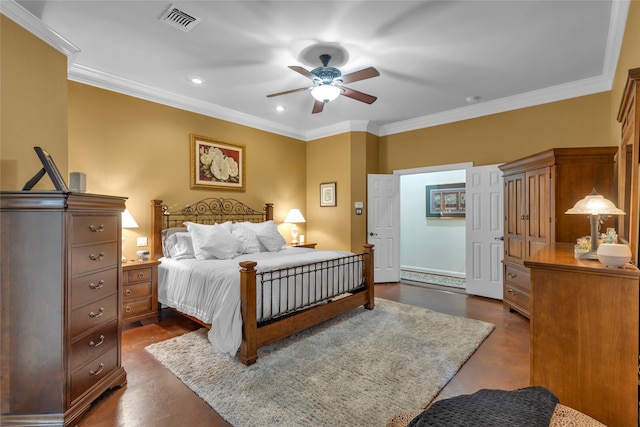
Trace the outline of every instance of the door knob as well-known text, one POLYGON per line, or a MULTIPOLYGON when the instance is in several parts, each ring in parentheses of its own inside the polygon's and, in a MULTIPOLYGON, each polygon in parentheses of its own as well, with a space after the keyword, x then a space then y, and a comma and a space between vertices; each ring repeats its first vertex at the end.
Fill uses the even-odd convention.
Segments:
POLYGON ((369 236, 376 236, 379 234, 372 232, 371 233, 370 231, 369 236))
POLYGON ((496 237, 493 239, 497 240, 504 241, 504 236, 499 236, 501 237, 496 237))

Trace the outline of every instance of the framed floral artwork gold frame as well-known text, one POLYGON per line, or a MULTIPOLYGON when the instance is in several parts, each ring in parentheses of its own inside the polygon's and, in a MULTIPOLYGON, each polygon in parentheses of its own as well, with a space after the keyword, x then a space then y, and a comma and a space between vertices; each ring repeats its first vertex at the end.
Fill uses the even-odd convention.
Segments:
POLYGON ((208 189, 246 191, 245 178, 246 174, 245 167, 245 146, 218 141, 208 137, 190 134, 191 158, 191 189, 208 189))

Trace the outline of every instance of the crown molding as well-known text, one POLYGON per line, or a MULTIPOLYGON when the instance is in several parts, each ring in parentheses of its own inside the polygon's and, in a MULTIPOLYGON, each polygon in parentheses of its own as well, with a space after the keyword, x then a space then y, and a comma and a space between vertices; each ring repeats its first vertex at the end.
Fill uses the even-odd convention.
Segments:
POLYGON ((364 120, 346 121, 329 126, 315 129, 307 132, 306 135, 306 140, 309 141, 349 132, 367 132, 377 136, 379 136, 380 127, 372 122, 364 120))
POLYGON ((67 77, 71 80, 153 102, 227 121, 301 140, 305 140, 304 132, 234 110, 159 89, 139 82, 135 82, 115 75, 78 64, 72 64, 67 77))
POLYGON ((39 19, 25 9, 13 0, 2 0, 0 3, 0 13, 4 15, 36 36, 47 43, 54 48, 68 57, 68 61, 72 59, 76 54, 80 52, 79 48, 59 34, 46 25, 39 19))

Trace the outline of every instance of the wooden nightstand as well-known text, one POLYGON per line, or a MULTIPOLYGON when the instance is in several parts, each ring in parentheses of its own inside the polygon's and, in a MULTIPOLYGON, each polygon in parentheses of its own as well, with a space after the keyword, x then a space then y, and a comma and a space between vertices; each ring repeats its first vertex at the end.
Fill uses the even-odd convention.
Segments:
POLYGON ((151 260, 147 261, 132 261, 122 264, 123 277, 122 296, 122 323, 126 323, 139 321, 143 324, 152 323, 156 323, 158 319, 157 286, 158 265, 160 262, 156 260, 151 260))
POLYGON ((316 247, 317 243, 299 243, 297 244, 293 244, 289 245, 292 247, 309 248, 315 249, 315 245, 316 247))

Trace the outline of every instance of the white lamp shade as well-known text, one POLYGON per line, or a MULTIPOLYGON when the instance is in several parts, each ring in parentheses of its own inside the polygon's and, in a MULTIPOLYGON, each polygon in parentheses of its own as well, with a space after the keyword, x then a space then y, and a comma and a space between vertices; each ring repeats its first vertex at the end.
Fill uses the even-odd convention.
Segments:
POLYGON ((137 223, 133 217, 128 210, 129 209, 125 209, 125 210, 122 214, 122 228, 137 228, 139 227, 137 223))
POLYGON ((334 100, 339 96, 341 92, 340 88, 332 85, 326 84, 327 85, 322 85, 314 87, 311 91, 312 96, 318 101, 323 102, 330 102, 334 100))
POLYGON ((613 202, 606 199, 601 195, 596 193, 595 189, 583 199, 579 200, 573 207, 565 212, 567 214, 576 214, 599 215, 624 215, 625 212, 616 207, 613 202))
POLYGON ((286 223, 302 223, 306 222, 305 218, 304 218, 299 209, 290 209, 284 221, 286 223))

